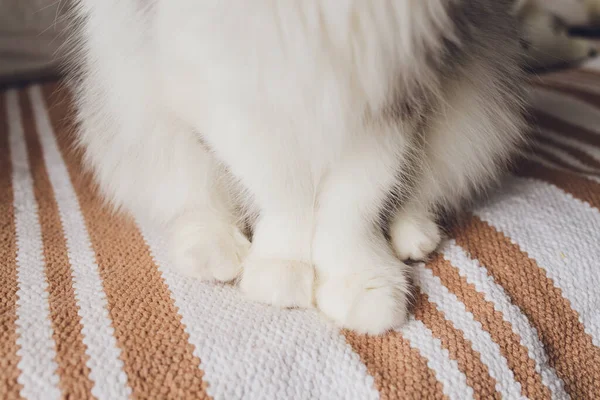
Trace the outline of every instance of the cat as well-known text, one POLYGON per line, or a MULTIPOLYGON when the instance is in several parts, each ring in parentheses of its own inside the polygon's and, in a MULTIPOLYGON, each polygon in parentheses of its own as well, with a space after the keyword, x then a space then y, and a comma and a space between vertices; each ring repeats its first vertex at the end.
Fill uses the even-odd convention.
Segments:
POLYGON ((410 293, 408 259, 423 260, 436 249, 443 235, 435 220, 439 214, 453 212, 496 179, 524 137, 524 77, 520 65, 519 35, 509 0, 386 0, 376 1, 330 0, 277 1, 267 0, 75 0, 72 22, 74 48, 71 81, 76 100, 77 138, 102 193, 116 209, 123 209, 139 221, 150 222, 168 232, 174 267, 187 275, 210 281, 235 282, 249 299, 281 307, 316 307, 338 326, 374 336, 403 325, 407 318, 410 293), (252 242, 244 227, 251 224, 252 242))

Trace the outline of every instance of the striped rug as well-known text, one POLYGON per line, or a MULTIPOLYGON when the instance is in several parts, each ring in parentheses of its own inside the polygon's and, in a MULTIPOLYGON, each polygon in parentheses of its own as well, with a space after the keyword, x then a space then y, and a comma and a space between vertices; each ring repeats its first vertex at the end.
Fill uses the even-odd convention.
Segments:
POLYGON ((170 272, 160 232, 107 212, 96 196, 89 176, 81 173, 79 155, 71 151, 68 95, 48 84, 9 89, 0 95, 0 399, 168 399, 479 399, 600 399, 600 59, 580 68, 535 78, 533 93, 534 147, 518 169, 489 200, 474 209, 466 222, 450 231, 450 238, 430 263, 416 266, 418 289, 412 320, 400 330, 381 337, 369 337, 338 330, 314 311, 280 310, 246 301, 230 286, 204 284, 170 272))

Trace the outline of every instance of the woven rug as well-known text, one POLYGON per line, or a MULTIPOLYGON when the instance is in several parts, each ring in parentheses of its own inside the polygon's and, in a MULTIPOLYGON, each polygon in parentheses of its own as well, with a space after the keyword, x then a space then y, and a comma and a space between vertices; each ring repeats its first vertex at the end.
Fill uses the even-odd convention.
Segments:
POLYGON ((507 177, 498 191, 474 209, 463 224, 451 230, 439 254, 426 264, 415 265, 418 289, 411 319, 404 328, 381 337, 362 336, 335 328, 314 310, 281 310, 246 301, 231 286, 207 284, 183 277, 169 270, 161 233, 106 211, 97 197, 89 176, 81 172, 79 155, 71 150, 69 95, 52 83, 9 89, 0 94, 0 399, 127 399, 399 399, 518 399, 592 399, 600 397, 600 59, 579 68, 534 79, 532 118, 535 122, 534 146, 513 176, 507 177))

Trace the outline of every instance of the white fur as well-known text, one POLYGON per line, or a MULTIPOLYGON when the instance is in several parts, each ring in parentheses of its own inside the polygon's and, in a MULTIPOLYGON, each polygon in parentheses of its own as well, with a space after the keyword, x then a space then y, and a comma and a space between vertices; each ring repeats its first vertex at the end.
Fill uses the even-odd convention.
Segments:
POLYGON ((391 226, 390 233, 392 240, 392 244, 398 257, 402 260, 425 260, 427 256, 437 248, 441 240, 441 233, 439 228, 430 215, 412 210, 403 210, 395 216, 391 226))
POLYGON ((445 81, 423 65, 426 51, 441 51, 440 30, 451 36, 454 28, 446 7, 460 0, 330 1, 308 0, 299 2, 190 0, 79 0, 76 11, 81 23, 80 81, 77 86, 79 137, 102 190, 111 202, 141 218, 149 218, 171 228, 175 264, 185 273, 205 279, 232 280, 242 271, 240 287, 250 298, 280 306, 316 306, 341 326, 376 334, 401 324, 406 317, 406 265, 397 259, 378 226, 381 208, 394 185, 401 191, 409 187, 397 179, 400 166, 423 170, 411 196, 418 217, 413 218, 404 207, 398 215, 411 222, 395 222, 392 231, 394 246, 401 256, 422 258, 438 244, 439 234, 431 221, 422 219, 441 208, 453 207, 497 173, 495 162, 507 156, 520 135, 516 107, 505 104, 498 94, 504 89, 486 67, 474 64, 462 78, 445 81), (416 123, 379 117, 398 89, 407 93, 419 87, 414 78, 437 85, 434 91, 443 105, 427 125, 418 168, 409 164, 407 156, 416 139, 416 123), (257 216, 251 248, 238 231, 248 213, 257 216))

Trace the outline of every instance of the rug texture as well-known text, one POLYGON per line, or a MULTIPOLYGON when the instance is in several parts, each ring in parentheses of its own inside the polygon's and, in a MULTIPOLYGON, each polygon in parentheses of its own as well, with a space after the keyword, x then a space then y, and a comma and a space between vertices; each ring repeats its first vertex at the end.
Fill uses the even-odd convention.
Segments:
POLYGON ((89 175, 82 173, 78 152, 73 153, 68 93, 52 83, 9 89, 0 94, 0 399, 57 399, 353 399, 600 399, 600 59, 578 68, 534 78, 532 96, 533 144, 518 167, 488 199, 471 209, 464 222, 449 229, 449 238, 429 263, 415 265, 415 300, 411 320, 401 329, 381 337, 362 336, 336 328, 314 310, 281 310, 246 301, 233 287, 189 280, 170 270, 161 232, 112 213, 102 206, 89 175))

